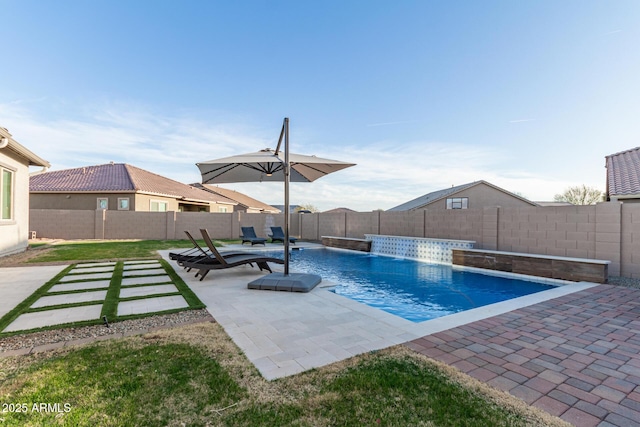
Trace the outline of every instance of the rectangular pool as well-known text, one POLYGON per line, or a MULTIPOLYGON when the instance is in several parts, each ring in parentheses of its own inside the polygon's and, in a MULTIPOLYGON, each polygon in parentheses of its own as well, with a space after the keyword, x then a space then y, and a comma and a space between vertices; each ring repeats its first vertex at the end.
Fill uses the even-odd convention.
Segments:
MULTIPOLYGON (((420 322, 515 298, 547 290, 555 286, 538 282, 507 278, 467 271, 446 265, 339 250, 323 249, 291 250, 290 263, 290 271, 318 274, 326 281, 330 281, 336 284, 332 292, 393 314, 414 322, 420 322)), ((283 252, 269 252, 270 256, 283 258, 283 252)))

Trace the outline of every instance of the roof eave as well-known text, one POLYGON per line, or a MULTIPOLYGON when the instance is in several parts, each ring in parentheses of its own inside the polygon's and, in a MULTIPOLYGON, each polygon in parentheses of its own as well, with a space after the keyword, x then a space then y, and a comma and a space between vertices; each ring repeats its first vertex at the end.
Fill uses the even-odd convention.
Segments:
POLYGON ((138 193, 134 190, 81 190, 63 189, 58 190, 30 190, 29 192, 33 194, 37 193, 42 194, 60 194, 64 193, 66 194, 70 193, 79 194, 106 194, 104 193, 111 194, 119 194, 124 193, 129 194, 133 194, 138 193))
POLYGON ((14 140, 9 132, 5 128, 0 128, 0 138, 6 137, 8 141, 8 145, 3 149, 7 149, 28 160, 30 166, 37 166, 49 168, 51 166, 49 162, 38 156, 34 153, 14 140))

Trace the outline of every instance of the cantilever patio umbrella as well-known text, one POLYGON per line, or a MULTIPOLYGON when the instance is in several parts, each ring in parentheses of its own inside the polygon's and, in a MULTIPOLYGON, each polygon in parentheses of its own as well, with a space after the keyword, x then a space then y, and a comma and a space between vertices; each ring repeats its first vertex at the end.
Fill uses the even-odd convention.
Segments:
POLYGON ((284 230, 285 234, 284 245, 285 252, 284 277, 289 276, 289 182, 310 182, 329 174, 356 164, 304 155, 289 154, 289 119, 285 117, 276 150, 266 149, 257 152, 197 163, 202 175, 202 183, 265 182, 284 182, 284 208, 285 212, 284 230), (284 141, 284 152, 280 147, 284 141))

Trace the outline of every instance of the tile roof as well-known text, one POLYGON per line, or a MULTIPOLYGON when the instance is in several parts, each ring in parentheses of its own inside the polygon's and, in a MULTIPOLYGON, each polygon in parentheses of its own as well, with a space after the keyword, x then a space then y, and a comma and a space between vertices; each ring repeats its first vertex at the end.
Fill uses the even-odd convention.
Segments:
POLYGON ((341 213, 358 212, 354 210, 349 208, 343 207, 340 207, 336 208, 324 211, 321 213, 341 213))
POLYGON ((116 163, 110 163, 101 165, 89 166, 37 174, 30 177, 30 192, 121 192, 144 193, 189 200, 235 204, 231 199, 215 195, 128 164, 116 163))
POLYGON ((607 189, 610 196, 631 195, 640 194, 640 147, 636 147, 625 151, 606 156, 607 179, 608 187, 607 189))
POLYGON ((239 204, 252 209, 257 209, 272 213, 279 213, 282 211, 272 206, 252 198, 242 193, 233 190, 220 187, 215 185, 195 183, 190 185, 218 195, 227 198, 236 202, 239 204))

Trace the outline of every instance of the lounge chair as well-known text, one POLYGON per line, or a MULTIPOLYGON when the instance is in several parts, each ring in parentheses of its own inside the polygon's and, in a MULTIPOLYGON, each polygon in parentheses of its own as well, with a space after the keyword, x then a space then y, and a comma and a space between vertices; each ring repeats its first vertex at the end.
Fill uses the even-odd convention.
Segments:
MULTIPOLYGON (((279 227, 270 227, 272 231, 272 234, 268 236, 271 238, 271 242, 273 243, 277 241, 283 242, 284 243, 285 236, 282 228, 278 226, 279 227)), ((295 244, 297 240, 297 238, 293 237, 289 237, 289 242, 295 244)))
POLYGON ((196 277, 200 276, 200 282, 204 279, 210 270, 231 268, 242 265, 256 263, 262 272, 262 270, 272 271, 267 263, 270 262, 280 264, 284 264, 284 260, 277 258, 269 257, 258 254, 247 253, 243 254, 238 253, 225 257, 221 255, 213 244, 206 229, 201 229, 202 236, 210 251, 211 255, 195 261, 191 260, 184 261, 182 264, 185 268, 193 268, 198 270, 196 277))
POLYGON ((256 244, 261 244, 265 245, 267 240, 266 238, 257 237, 253 226, 249 227, 241 227, 242 233, 242 244, 249 242, 252 246, 256 244))
MULTIPOLYGON (((202 248, 188 231, 184 231, 193 246, 192 248, 182 252, 177 253, 169 252, 169 258, 176 261, 180 266, 185 261, 190 261, 194 262, 203 259, 211 259, 213 256, 210 250, 202 248)), ((224 257, 229 257, 237 255, 247 255, 247 252, 233 251, 224 252, 220 255, 224 257)))

